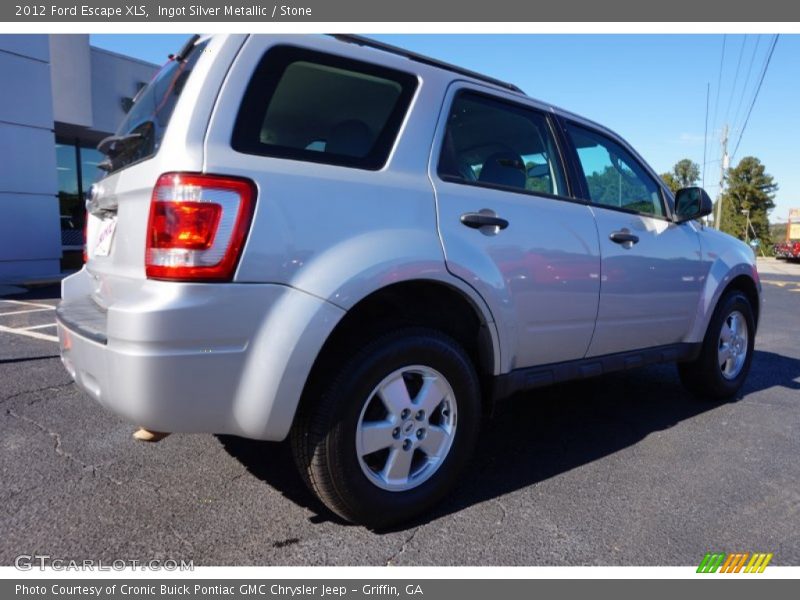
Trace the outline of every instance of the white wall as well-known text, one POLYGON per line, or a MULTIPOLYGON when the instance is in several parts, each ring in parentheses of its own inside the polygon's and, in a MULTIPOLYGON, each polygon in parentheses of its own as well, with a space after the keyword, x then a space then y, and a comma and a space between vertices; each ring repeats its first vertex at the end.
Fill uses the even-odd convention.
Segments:
POLYGON ((132 98, 136 95, 140 83, 148 83, 157 71, 154 65, 92 47, 91 52, 91 89, 92 93, 93 129, 110 133, 115 131, 125 115, 121 102, 123 97, 132 98))
POLYGON ((54 104, 54 120, 90 128, 93 124, 92 101, 92 74, 90 56, 89 35, 49 35, 50 58, 52 73, 51 77, 53 98, 58 100, 54 104))
POLYGON ((0 96, 0 216, 0 281, 20 281, 52 276, 59 273, 61 252, 60 225, 57 191, 55 148, 48 37, 44 35, 0 35, 0 76, 5 87, 0 96))
POLYGON ((134 96, 141 82, 148 83, 158 68, 154 65, 92 47, 87 35, 0 35, 0 79, 4 87, 0 93, 0 282, 20 282, 58 276, 60 271, 61 238, 54 128, 67 137, 79 139, 93 146, 99 138, 114 132, 124 116, 121 98, 134 96))

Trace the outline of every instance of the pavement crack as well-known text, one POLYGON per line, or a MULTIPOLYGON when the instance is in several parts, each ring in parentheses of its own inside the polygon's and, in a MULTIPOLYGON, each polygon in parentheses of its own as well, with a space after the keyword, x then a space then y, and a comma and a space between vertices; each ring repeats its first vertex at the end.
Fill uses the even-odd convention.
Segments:
POLYGON ((492 500, 499 508, 501 512, 500 517, 496 522, 493 530, 484 544, 484 553, 493 547, 491 543, 500 535, 502 534, 502 528, 508 516, 508 512, 504 504, 498 497, 492 500))
POLYGON ((71 380, 62 384, 45 386, 29 390, 24 390, 2 398, 0 398, 0 404, 28 394, 34 394, 38 395, 40 393, 50 391, 56 391, 73 385, 73 381, 71 380))
POLYGON ((168 523, 168 527, 174 537, 178 540, 191 551, 195 551, 194 550, 193 544, 181 535, 175 528, 172 523, 168 523))
POLYGON ((502 513, 500 521, 496 524, 499 528, 505 523, 507 516, 507 510, 503 503, 500 499, 495 499, 494 501, 500 509, 502 513))
POLYGON ((404 541, 400 548, 386 560, 385 566, 393 566, 394 561, 404 554, 407 549, 409 545, 413 540, 420 528, 416 527, 412 532, 404 541))
POLYGON ((61 434, 48 428, 48 427, 36 420, 18 413, 12 409, 7 409, 5 414, 30 424, 49 436, 54 439, 54 450, 56 454, 81 467, 82 470, 91 472, 93 477, 100 477, 121 486, 123 482, 109 475, 97 472, 97 468, 103 465, 96 465, 85 462, 63 448, 61 434))

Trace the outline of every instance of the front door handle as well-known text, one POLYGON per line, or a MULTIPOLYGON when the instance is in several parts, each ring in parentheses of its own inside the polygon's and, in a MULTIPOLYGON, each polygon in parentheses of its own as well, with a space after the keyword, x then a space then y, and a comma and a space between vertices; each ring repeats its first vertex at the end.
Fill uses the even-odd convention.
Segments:
POLYGON ((488 214, 481 212, 471 212, 462 214, 460 218, 461 223, 471 228, 478 229, 486 226, 495 227, 502 230, 508 227, 509 223, 506 219, 501 218, 494 215, 488 214))
POLYGON ((612 242, 623 245, 623 247, 629 248, 633 245, 639 242, 639 237, 636 235, 631 233, 626 229, 619 231, 615 231, 610 234, 609 238, 612 242))

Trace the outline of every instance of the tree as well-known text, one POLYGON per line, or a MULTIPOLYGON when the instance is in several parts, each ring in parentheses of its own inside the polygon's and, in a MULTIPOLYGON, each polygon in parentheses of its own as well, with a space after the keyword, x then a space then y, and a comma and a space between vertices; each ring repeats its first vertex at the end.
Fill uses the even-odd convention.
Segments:
POLYGON ((778 187, 772 176, 765 172, 765 167, 758 158, 749 156, 743 158, 736 166, 728 169, 725 175, 726 189, 721 198, 722 204, 722 230, 742 240, 759 238, 763 247, 768 247, 772 242, 769 228, 768 213, 775 206, 773 201, 778 187), (747 224, 747 214, 742 211, 749 211, 749 217, 752 229, 746 232, 747 224))
POLYGON ((663 181, 669 188, 673 193, 677 192, 681 187, 675 176, 670 172, 660 174, 660 176, 663 181))
POLYGON ((602 205, 623 207, 644 212, 652 212, 652 203, 649 199, 649 194, 642 182, 631 173, 618 170, 611 166, 606 166, 602 173, 597 171, 586 177, 591 200, 602 205))
POLYGON ((687 158, 677 162, 673 167, 672 171, 660 175, 665 184, 671 189, 673 193, 682 188, 695 186, 700 178, 700 172, 699 165, 687 158))
POLYGON ((700 177, 700 169, 698 164, 688 159, 683 159, 674 165, 673 172, 677 180, 681 187, 691 187, 696 185, 700 177))

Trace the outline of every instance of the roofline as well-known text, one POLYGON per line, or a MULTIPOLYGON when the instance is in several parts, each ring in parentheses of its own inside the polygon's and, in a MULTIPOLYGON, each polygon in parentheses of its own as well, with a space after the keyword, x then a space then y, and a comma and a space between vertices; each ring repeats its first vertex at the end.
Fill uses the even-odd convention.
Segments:
POLYGON ((128 55, 112 51, 96 46, 90 45, 90 50, 96 52, 131 62, 137 63, 155 69, 159 69, 161 65, 153 63, 128 55))
POLYGON ((467 69, 424 55, 362 36, 351 34, 328 34, 334 38, 343 42, 364 46, 401 56, 413 61, 445 70, 475 79, 517 93, 525 95, 524 91, 514 84, 504 81, 467 69))

